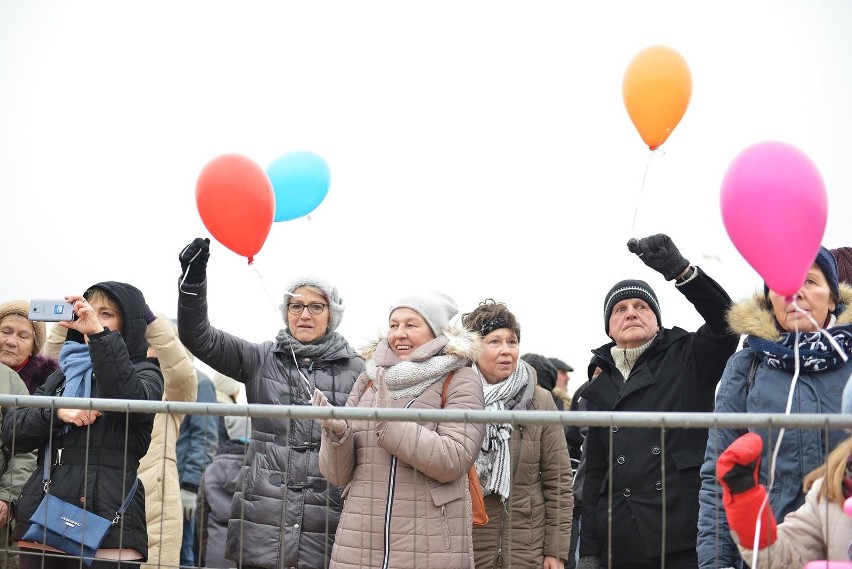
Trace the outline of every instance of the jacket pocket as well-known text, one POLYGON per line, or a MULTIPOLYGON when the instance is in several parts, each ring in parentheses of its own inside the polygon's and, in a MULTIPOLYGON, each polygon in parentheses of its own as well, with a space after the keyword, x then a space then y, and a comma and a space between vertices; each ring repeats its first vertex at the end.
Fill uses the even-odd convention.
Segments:
MULTIPOLYGON (((436 507, 441 507, 449 503, 462 497, 462 487, 459 480, 441 484, 430 482, 429 489, 431 497, 436 507)), ((467 482, 467 478, 465 475, 464 481, 467 482)))
POLYGON ((692 468, 700 468, 704 461, 704 449, 693 449, 691 450, 684 450, 671 453, 671 456, 676 468, 679 470, 684 470, 692 468))

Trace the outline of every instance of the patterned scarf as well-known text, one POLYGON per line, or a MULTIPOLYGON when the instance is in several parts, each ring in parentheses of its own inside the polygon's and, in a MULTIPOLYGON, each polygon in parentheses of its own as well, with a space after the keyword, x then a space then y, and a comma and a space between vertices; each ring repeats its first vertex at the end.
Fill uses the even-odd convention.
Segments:
MULTIPOLYGON (((485 495, 498 493, 504 503, 508 499, 511 486, 511 463, 509 443, 514 427, 509 423, 488 423, 486 427, 486 432, 480 453, 475 463, 485 495)), ((485 409, 489 411, 505 411, 508 403, 529 383, 529 374, 526 366, 520 360, 515 370, 508 378, 497 384, 491 384, 486 381, 477 367, 473 366, 480 376, 485 397, 485 409)))
MULTIPOLYGON (((417 397, 429 387, 452 371, 459 369, 467 364, 467 360, 455 355, 434 355, 418 361, 401 361, 395 358, 396 362, 391 365, 381 365, 390 363, 391 351, 386 338, 380 341, 376 349, 377 355, 367 360, 365 364, 365 371, 370 379, 374 382, 378 382, 378 373, 382 370, 384 380, 387 384, 389 398, 396 400, 406 398, 412 399, 417 397)), ((434 339, 430 342, 441 350, 446 343, 446 338, 442 335, 437 343, 434 339)))
POLYGON ((348 344, 344 337, 336 332, 328 333, 323 336, 314 342, 307 344, 303 344, 296 339, 285 329, 281 329, 276 336, 276 341, 280 349, 288 352, 292 349, 296 356, 315 359, 323 360, 328 356, 346 348, 348 344))
MULTIPOLYGON (((798 341, 799 359, 802 370, 816 372, 837 368, 844 363, 842 356, 824 336, 822 332, 798 332, 798 341)), ((754 336, 748 336, 748 345, 755 352, 762 355, 766 364, 770 367, 787 370, 793 370, 796 364, 794 352, 796 345, 797 333, 789 332, 782 335, 781 339, 775 342, 754 336)), ((852 355, 852 325, 843 325, 826 330, 837 342, 847 355, 852 355)))

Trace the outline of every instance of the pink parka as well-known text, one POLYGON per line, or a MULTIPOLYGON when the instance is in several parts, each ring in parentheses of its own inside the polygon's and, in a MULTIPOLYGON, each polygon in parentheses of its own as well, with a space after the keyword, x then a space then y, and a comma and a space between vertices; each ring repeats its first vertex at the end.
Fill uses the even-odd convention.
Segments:
MULTIPOLYGON (((474 567, 472 542, 470 500, 467 474, 479 452, 484 434, 484 425, 472 423, 397 422, 349 421, 347 431, 340 438, 324 428, 320 456, 320 471, 331 483, 347 487, 343 509, 336 535, 330 567, 338 569, 435 567, 442 569, 470 569, 474 567)), ((484 402, 481 380, 470 367, 462 367, 456 371, 449 385, 444 408, 455 410, 482 410, 484 402)), ((438 378, 420 395, 412 399, 389 399, 390 408, 440 409, 444 376, 438 378)), ((377 407, 377 389, 364 372, 357 380, 347 401, 347 407, 377 407)), ((470 359, 478 348, 478 336, 462 331, 458 335, 448 333, 449 343, 443 352, 470 359)))

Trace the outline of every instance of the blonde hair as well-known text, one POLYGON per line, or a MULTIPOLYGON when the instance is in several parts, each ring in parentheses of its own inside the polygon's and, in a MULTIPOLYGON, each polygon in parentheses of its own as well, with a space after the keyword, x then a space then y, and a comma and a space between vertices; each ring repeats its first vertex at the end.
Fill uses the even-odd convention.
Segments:
POLYGON ((90 304, 96 301, 100 301, 107 305, 111 309, 117 312, 121 317, 122 329, 118 332, 124 335, 124 315, 122 310, 117 301, 104 290, 99 288, 91 288, 83 295, 90 304))
POLYGON ((803 483, 804 493, 808 492, 816 481, 821 478, 825 479, 819 492, 818 499, 825 499, 843 506, 845 499, 843 492, 843 481, 846 475, 848 460, 852 451, 852 436, 839 444, 828 456, 825 463, 805 476, 803 483))

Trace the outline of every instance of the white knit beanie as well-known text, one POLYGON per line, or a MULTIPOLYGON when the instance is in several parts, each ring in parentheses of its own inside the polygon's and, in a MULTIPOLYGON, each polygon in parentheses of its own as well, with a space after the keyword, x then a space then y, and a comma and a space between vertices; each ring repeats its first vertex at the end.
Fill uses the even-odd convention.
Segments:
POLYGON ((334 332, 340 324, 345 310, 345 305, 340 297, 336 287, 331 283, 322 279, 310 276, 303 276, 294 280, 287 286, 285 296, 284 303, 280 306, 285 323, 288 322, 287 315, 287 307, 294 292, 298 288, 304 286, 312 286, 322 291, 329 304, 330 313, 328 333, 334 332))
POLYGON ((389 317, 397 308, 409 308, 419 313, 426 321, 435 336, 439 337, 449 325, 451 319, 459 313, 458 306, 454 299, 443 293, 432 289, 418 294, 404 296, 391 306, 388 313, 389 317))

